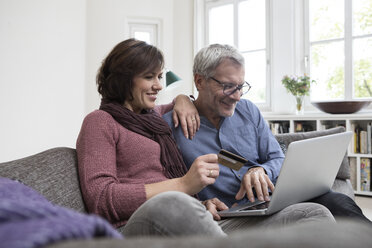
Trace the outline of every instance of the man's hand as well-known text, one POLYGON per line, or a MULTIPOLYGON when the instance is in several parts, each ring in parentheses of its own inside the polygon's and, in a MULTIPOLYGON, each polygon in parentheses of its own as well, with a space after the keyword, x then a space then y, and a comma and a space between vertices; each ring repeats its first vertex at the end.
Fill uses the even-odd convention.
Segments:
POLYGON ((196 132, 200 127, 200 118, 197 110, 192 101, 185 95, 178 95, 175 99, 175 105, 173 109, 173 114, 172 116, 175 127, 176 127, 180 124, 184 134, 187 139, 192 139, 194 136, 196 132))
POLYGON ((214 220, 219 221, 217 220, 221 220, 221 218, 218 214, 217 212, 219 211, 228 209, 228 208, 223 202, 216 198, 214 198, 202 202, 203 204, 206 208, 213 216, 214 220))
POLYGON ((255 199, 253 191, 253 187, 255 189, 258 200, 263 201, 270 201, 269 194, 269 189, 273 192, 275 187, 267 175, 262 167, 255 167, 248 170, 247 172, 243 177, 240 188, 238 192, 235 197, 237 200, 241 200, 246 193, 249 200, 254 203, 255 199))

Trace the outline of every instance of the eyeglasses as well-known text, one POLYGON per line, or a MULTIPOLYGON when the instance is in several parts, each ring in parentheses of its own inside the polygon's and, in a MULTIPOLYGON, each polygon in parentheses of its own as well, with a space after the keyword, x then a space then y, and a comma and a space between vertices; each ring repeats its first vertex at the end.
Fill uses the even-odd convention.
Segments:
POLYGON ((230 83, 223 83, 213 77, 209 77, 212 79, 223 87, 223 93, 228 96, 233 94, 237 91, 240 91, 240 96, 244 95, 245 94, 250 90, 252 86, 247 82, 245 81, 243 84, 235 86, 237 85, 230 83))

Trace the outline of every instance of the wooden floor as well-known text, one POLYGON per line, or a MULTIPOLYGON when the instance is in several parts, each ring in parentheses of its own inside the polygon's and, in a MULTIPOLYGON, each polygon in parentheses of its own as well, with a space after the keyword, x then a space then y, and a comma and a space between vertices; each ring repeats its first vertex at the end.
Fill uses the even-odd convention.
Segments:
POLYGON ((355 200, 358 205, 362 210, 364 214, 364 215, 372 221, 372 197, 368 196, 357 196, 356 195, 355 200))

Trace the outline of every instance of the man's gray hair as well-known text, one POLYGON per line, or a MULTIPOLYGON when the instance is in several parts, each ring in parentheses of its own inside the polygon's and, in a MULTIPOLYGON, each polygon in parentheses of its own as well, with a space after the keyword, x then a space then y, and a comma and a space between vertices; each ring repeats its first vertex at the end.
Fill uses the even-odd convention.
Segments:
POLYGON ((193 74, 198 74, 207 78, 213 77, 216 69, 219 65, 224 59, 229 59, 240 65, 244 67, 244 58, 240 52, 235 48, 229 45, 213 44, 201 49, 196 55, 194 59, 193 74))

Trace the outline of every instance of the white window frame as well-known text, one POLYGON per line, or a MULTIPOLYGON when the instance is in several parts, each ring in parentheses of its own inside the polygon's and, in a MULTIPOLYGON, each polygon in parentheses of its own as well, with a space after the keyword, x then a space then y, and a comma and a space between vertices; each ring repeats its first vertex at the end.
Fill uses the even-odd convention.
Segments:
POLYGON ((131 17, 127 17, 125 22, 126 24, 126 37, 133 38, 136 31, 145 32, 149 33, 150 35, 151 44, 161 49, 163 49, 162 42, 162 38, 161 40, 163 30, 162 25, 162 19, 152 18, 131 17))
MULTIPOLYGON (((208 39, 208 10, 212 7, 228 4, 233 4, 234 8, 234 46, 239 47, 238 40, 238 3, 245 0, 194 0, 194 11, 195 15, 194 28, 194 55, 202 48, 209 44, 208 39)), ((271 90, 273 86, 272 80, 272 68, 271 64, 272 58, 272 14, 272 0, 265 0, 267 5, 266 12, 266 56, 266 98, 264 103, 259 103, 255 104, 260 108, 261 111, 267 111, 271 110, 271 90)))
POLYGON ((372 37, 372 35, 352 35, 352 0, 344 0, 345 21, 344 25, 344 37, 321 41, 310 42, 310 38, 309 33, 310 33, 309 24, 309 0, 304 0, 304 51, 305 49, 304 58, 304 66, 306 73, 310 74, 311 70, 310 65, 310 48, 312 44, 324 44, 335 41, 344 41, 344 54, 345 58, 344 67, 344 100, 354 100, 360 98, 354 98, 353 75, 353 40, 359 38, 372 37))

